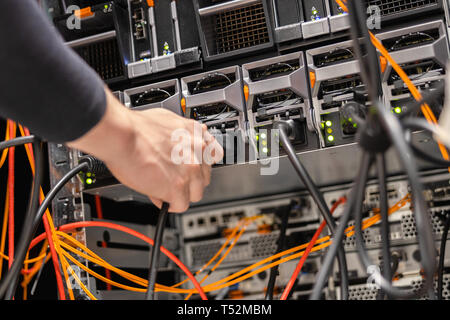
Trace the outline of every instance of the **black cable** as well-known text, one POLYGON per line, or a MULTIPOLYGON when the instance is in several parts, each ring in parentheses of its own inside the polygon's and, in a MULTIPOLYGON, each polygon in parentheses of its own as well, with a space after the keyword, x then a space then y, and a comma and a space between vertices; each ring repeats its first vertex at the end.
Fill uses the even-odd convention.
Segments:
POLYGON ((32 135, 28 136, 19 137, 9 140, 7 140, 0 142, 0 151, 1 151, 6 148, 18 146, 30 143, 34 143, 37 139, 34 135, 32 135))
POLYGON ((442 101, 445 94, 445 83, 443 80, 434 90, 422 93, 422 99, 419 101, 415 101, 408 106, 408 109, 399 115, 400 119, 403 119, 407 117, 418 113, 424 103, 428 104, 432 109, 434 109, 439 106, 442 107, 443 101, 442 101))
MULTIPOLYGON (((292 204, 288 205, 289 206, 282 207, 281 212, 282 210, 281 223, 277 247, 275 254, 280 253, 284 249, 286 240, 286 233, 288 225, 289 216, 292 209, 292 204)), ((270 274, 266 293, 265 300, 273 300, 273 297, 276 279, 278 275, 278 265, 270 269, 270 274)))
POLYGON ((164 202, 161 208, 157 223, 154 238, 154 244, 150 254, 149 270, 148 281, 148 286, 146 294, 146 300, 154 300, 155 288, 157 272, 157 269, 159 265, 160 248, 162 244, 163 234, 168 214, 169 204, 164 202))
POLYGON ((440 167, 450 167, 450 160, 446 160, 442 158, 431 153, 427 153, 420 149, 416 146, 410 144, 410 146, 413 152, 416 157, 431 163, 440 167))
MULTIPOLYGON (((402 124, 405 129, 414 130, 421 130, 438 136, 439 134, 437 131, 435 126, 427 122, 426 120, 417 118, 406 118, 402 120, 402 124)), ((434 154, 424 152, 416 146, 413 145, 411 140, 410 146, 414 154, 418 157, 424 160, 440 166, 446 167, 450 167, 450 161, 433 155, 434 154)))
POLYGON ((358 1, 352 0, 348 2, 349 12, 349 18, 351 26, 351 33, 355 55, 360 62, 360 72, 364 83, 365 83, 370 100, 375 101, 379 99, 382 95, 381 77, 378 54, 372 44, 366 22, 367 17, 365 12, 366 10, 364 2, 357 0, 358 1), (361 39, 365 49, 365 54, 363 54, 360 43, 361 39))
MULTIPOLYGON (((421 262, 425 275, 425 280, 424 289, 428 291, 431 300, 435 297, 432 280, 434 275, 436 264, 436 254, 434 246, 434 238, 432 230, 430 218, 426 203, 423 197, 423 188, 419 177, 417 165, 403 134, 403 131, 398 119, 393 116, 381 102, 377 90, 381 87, 381 82, 375 81, 375 77, 379 76, 379 60, 375 49, 371 42, 365 20, 364 7, 363 1, 349 0, 350 14, 351 30, 355 29, 352 34, 354 41, 355 52, 360 63, 361 73, 364 81, 369 89, 369 92, 375 112, 370 113, 371 116, 368 122, 370 128, 380 128, 384 129, 377 137, 381 139, 386 136, 391 140, 396 149, 401 162, 406 172, 411 185, 413 202, 417 228, 419 236, 419 247, 422 259, 421 262), (357 30, 362 34, 366 45, 367 54, 372 62, 365 60, 359 47, 358 35, 357 30), (384 131, 388 132, 387 136, 384 131)), ((413 296, 411 294, 392 286, 377 270, 374 275, 378 280, 380 286, 389 295, 393 297, 400 297, 404 298, 413 296)), ((361 261, 365 264, 366 268, 372 265, 368 256, 364 248, 364 243, 357 243, 358 244, 361 261)), ((362 213, 355 210, 356 217, 359 217, 362 213)), ((358 232, 362 232, 360 227, 358 232)), ((361 204, 356 203, 357 206, 361 204)), ((371 141, 377 141, 377 139, 371 141)))
MULTIPOLYGON (((383 265, 382 263, 384 277, 390 281, 392 278, 391 264, 390 241, 390 237, 389 239, 390 232, 388 216, 388 201, 386 179, 386 167, 385 158, 384 154, 376 154, 376 163, 379 186, 380 202, 381 228, 382 252, 383 265)), ((380 298, 385 296, 381 289, 380 298)))
MULTIPOLYGON (((28 205, 27 213, 25 217, 24 222, 21 233, 22 238, 23 235, 30 232, 31 225, 33 220, 33 216, 37 209, 39 202, 40 186, 42 185, 43 177, 43 155, 41 143, 38 139, 34 138, 35 142, 32 144, 34 157, 35 167, 35 172, 30 194, 28 205)), ((11 280, 9 284, 5 295, 5 299, 9 300, 13 299, 17 286, 19 279, 20 273, 20 269, 11 274, 11 280)), ((26 251, 24 255, 21 251, 17 250, 16 253, 16 257, 10 257, 10 259, 14 258, 14 260, 19 259, 21 267, 23 264, 22 255, 25 259, 26 251)))
MULTIPOLYGON (((53 199, 64 186, 69 181, 82 170, 89 168, 89 163, 85 162, 82 162, 67 173, 61 179, 49 192, 39 207, 36 214, 33 217, 32 223, 29 232, 22 232, 17 250, 15 259, 9 271, 0 286, 0 297, 4 296, 6 291, 10 284, 14 280, 14 276, 19 273, 21 269, 26 256, 26 253, 38 227, 43 215, 53 199)), ((39 172, 36 169, 36 174, 39 172)))
POLYGON ((438 276, 437 281, 437 298, 438 300, 442 300, 443 292, 443 278, 444 270, 445 254, 447 239, 449 231, 450 225, 450 215, 448 215, 447 220, 446 218, 444 228, 441 240, 439 257, 439 261, 437 273, 438 276))
POLYGON ((355 183, 350 192, 348 201, 344 211, 341 216, 337 229, 333 236, 332 242, 322 263, 322 266, 317 276, 312 292, 310 296, 310 300, 319 300, 323 289, 331 271, 334 260, 342 243, 343 238, 351 216, 351 211, 356 199, 356 195, 358 191, 363 190, 364 192, 363 186, 366 184, 371 163, 371 159, 367 153, 363 152, 360 168, 356 177, 355 183))
MULTIPOLYGON (((412 156, 412 152, 406 142, 402 133, 402 128, 397 118, 388 111, 384 107, 377 104, 382 123, 397 150, 398 155, 403 166, 406 172, 411 186, 414 211, 419 238, 419 248, 421 256, 421 262, 425 275, 425 284, 422 291, 418 293, 397 288, 391 285, 390 281, 386 279, 376 270, 373 276, 377 279, 380 286, 390 297, 395 298, 407 299, 416 297, 427 289, 430 299, 434 299, 433 279, 436 265, 436 251, 434 245, 434 238, 427 206, 423 197, 423 188, 419 176, 416 163, 412 156)), ((358 252, 362 262, 366 269, 373 265, 364 247, 361 225, 362 220, 361 213, 355 209, 355 235, 358 252)))
MULTIPOLYGON (((291 120, 287 121, 279 121, 274 124, 273 128, 279 130, 280 142, 287 154, 295 170, 303 183, 311 195, 314 201, 318 207, 332 234, 336 233, 336 224, 334 220, 323 196, 314 183, 306 169, 298 158, 290 141, 289 137, 295 124, 295 122, 291 120)), ((338 263, 339 263, 342 299, 347 301, 348 297, 348 276, 346 260, 343 244, 341 242, 337 253, 338 263)))

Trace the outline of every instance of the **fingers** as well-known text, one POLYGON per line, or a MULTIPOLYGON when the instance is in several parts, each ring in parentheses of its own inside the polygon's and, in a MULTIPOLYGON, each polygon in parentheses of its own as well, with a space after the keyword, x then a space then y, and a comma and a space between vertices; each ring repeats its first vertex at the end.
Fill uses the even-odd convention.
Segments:
POLYGON ((151 197, 149 197, 150 200, 157 208, 161 209, 162 205, 162 201, 158 199, 151 197))

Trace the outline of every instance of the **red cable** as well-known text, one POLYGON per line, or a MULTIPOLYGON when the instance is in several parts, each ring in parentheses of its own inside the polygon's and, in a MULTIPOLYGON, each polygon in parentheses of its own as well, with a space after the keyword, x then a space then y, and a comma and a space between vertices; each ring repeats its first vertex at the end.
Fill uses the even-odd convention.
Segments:
MULTIPOLYGON (((9 206, 8 221, 8 254, 9 258, 8 263, 8 268, 11 268, 14 258, 14 196, 14 187, 15 181, 14 173, 15 147, 9 147, 8 168, 8 186, 9 190, 8 195, 9 206)), ((8 120, 9 122, 9 134, 11 140, 15 137, 15 130, 16 128, 14 123, 12 120, 8 120)))
POLYGON ((57 253, 55 247, 52 236, 52 232, 50 226, 50 225, 47 217, 45 213, 43 216, 43 222, 45 230, 45 234, 47 237, 50 250, 56 278, 58 292, 59 294, 60 300, 66 300, 65 291, 63 282, 61 272, 60 266, 57 253))
MULTIPOLYGON (((61 231, 73 230, 78 228, 91 227, 101 227, 108 228, 124 232, 134 236, 144 241, 153 246, 154 244, 154 240, 134 230, 124 226, 117 224, 109 222, 101 221, 84 221, 82 222, 77 222, 64 225, 58 227, 57 229, 61 231)), ((207 300, 206 294, 204 292, 201 286, 194 276, 184 264, 172 253, 162 246, 161 245, 160 250, 180 268, 187 276, 192 282, 194 286, 203 300, 207 300)), ((32 240, 29 249, 31 249, 46 237, 42 234, 32 240)))
MULTIPOLYGON (((43 222, 45 230, 45 233, 47 237, 50 250, 55 273, 56 280, 58 293, 61 300, 66 300, 64 285, 62 278, 60 266, 54 243, 50 226, 47 216, 44 213, 43 218, 43 222)), ((29 149, 30 153, 30 161, 33 162, 35 161, 33 151, 31 144, 26 144, 25 147, 29 149)), ((25 136, 31 135, 27 127, 23 127, 25 136)), ((41 197, 39 203, 43 203, 41 197)))
MULTIPOLYGON (((286 300, 289 294, 293 287, 299 273, 300 273, 303 266, 308 256, 315 244, 318 238, 326 225, 325 219, 320 225, 316 232, 309 243, 309 244, 297 265, 297 266, 281 296, 280 300, 286 300)), ((333 213, 339 205, 346 202, 346 198, 342 197, 334 203, 329 212, 333 213)))
MULTIPOLYGON (((99 195, 95 195, 95 201, 97 216, 98 219, 103 219, 103 213, 101 203, 101 199, 99 195)), ((105 268, 105 274, 106 278, 110 280, 111 278, 111 274, 110 270, 105 268)), ((112 286, 110 283, 106 283, 106 287, 108 291, 112 290, 112 286)), ((107 245, 105 241, 102 241, 102 247, 106 249, 107 245)))

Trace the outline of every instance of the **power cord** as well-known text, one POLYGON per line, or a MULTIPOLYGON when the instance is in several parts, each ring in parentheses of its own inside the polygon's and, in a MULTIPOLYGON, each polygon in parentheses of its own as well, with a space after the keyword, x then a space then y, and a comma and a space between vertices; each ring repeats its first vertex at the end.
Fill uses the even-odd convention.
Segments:
POLYGON ((160 248, 162 244, 163 234, 168 214, 169 204, 165 202, 162 205, 158 219, 156 227, 154 241, 154 245, 149 256, 150 256, 149 269, 148 282, 148 286, 146 294, 146 300, 154 300, 155 296, 155 288, 157 272, 157 269, 159 265, 160 248))
MULTIPOLYGON (((281 208, 281 225, 279 233, 278 243, 277 247, 276 254, 280 253, 284 248, 286 240, 286 234, 289 218, 292 208, 292 203, 288 205, 281 208)), ((278 275, 278 266, 276 266, 272 268, 271 267, 265 300, 273 300, 273 297, 276 279, 278 275)))
MULTIPOLYGON (((292 119, 287 121, 278 121, 274 123, 273 128, 279 130, 279 135, 281 144, 286 152, 295 170, 305 186, 308 190, 327 224, 332 234, 335 234, 336 230, 336 224, 334 220, 323 196, 309 175, 306 169, 298 158, 290 141, 290 137, 294 131, 296 124, 292 119)), ((348 300, 348 277, 346 259, 344 248, 341 242, 337 251, 337 255, 340 273, 341 287, 341 295, 343 300, 348 300)))

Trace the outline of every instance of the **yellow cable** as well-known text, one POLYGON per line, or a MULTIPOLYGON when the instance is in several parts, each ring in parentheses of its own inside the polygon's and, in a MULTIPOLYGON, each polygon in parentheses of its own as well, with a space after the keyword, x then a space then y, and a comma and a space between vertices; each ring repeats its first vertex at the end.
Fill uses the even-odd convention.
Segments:
MULTIPOLYGON (((52 237, 54 243, 55 249, 59 257, 62 264, 64 263, 68 264, 67 261, 62 254, 62 249, 61 249, 58 237, 56 236, 56 232, 52 218, 49 212, 48 211, 46 212, 49 225, 51 231, 52 237)), ((66 282, 69 294, 70 299, 74 301, 74 297, 67 271, 65 267, 62 268, 64 277, 66 282)))
MULTIPOLYGON (((247 226, 251 223, 250 222, 246 222, 243 227, 235 238, 232 243, 229 247, 225 253, 221 258, 213 267, 210 272, 205 275, 199 283, 202 284, 209 276, 222 262, 227 256, 232 249, 236 244, 239 239, 245 231, 247 226)), ((190 294, 186 296, 184 300, 189 300, 193 293, 190 293, 190 294)))
MULTIPOLYGON (((64 268, 67 268, 70 272, 74 278, 75 280, 80 286, 84 292, 88 295, 91 300, 97 300, 93 294, 87 289, 79 278, 76 274, 73 269, 69 264, 65 258, 63 256, 63 260, 62 258, 61 261, 64 266, 64 268)), ((61 251, 61 252, 65 252, 62 248, 61 251)))
MULTIPOLYGON (((211 263, 217 259, 217 258, 226 247, 230 241, 234 238, 236 234, 239 230, 240 226, 246 222, 247 221, 252 222, 262 217, 262 215, 257 215, 259 216, 247 217, 246 217, 240 220, 234 229, 233 229, 231 234, 226 240, 222 246, 214 256, 203 266, 195 273, 195 276, 199 274, 208 267, 211 263)), ((174 288, 178 287, 185 283, 189 281, 189 278, 186 278, 186 279, 172 286, 174 288)))
MULTIPOLYGON (((291 260, 300 257, 304 252, 300 252, 255 270, 251 274, 246 273, 261 265, 287 254, 306 248, 307 244, 284 251, 284 252, 265 259, 234 274, 226 278, 204 287, 206 293, 213 290, 218 290, 225 287, 244 280, 258 273, 268 269, 274 266, 291 260), (243 276, 236 278, 241 275, 243 276)), ((77 264, 87 272, 101 280, 123 289, 140 292, 144 292, 146 290, 127 286, 113 282, 97 274, 85 266, 78 262, 77 264)), ((162 291, 182 293, 196 293, 195 289, 182 290, 158 285, 157 291, 162 291)), ((313 248, 313 252, 323 249, 331 244, 330 237, 328 236, 317 241, 317 246, 313 248), (323 244, 318 244, 323 242, 323 244)), ((391 208, 389 214, 391 214, 405 205, 409 200, 409 194, 391 208)), ((379 214, 365 220, 363 226, 363 230, 378 222, 380 218, 379 214)), ((110 267, 107 265, 102 265, 100 261, 93 261, 103 267, 110 267)), ((352 231, 353 227, 348 227, 347 232, 352 231)), ((61 242, 61 245, 65 246, 65 242, 61 242)), ((57 234, 61 235, 62 234, 59 230, 57 234)), ((70 255, 70 260, 75 259, 70 255)), ((147 281, 141 278, 142 282, 147 281)), ((352 235, 348 233, 347 237, 352 235)), ((76 252, 74 253, 78 254, 81 252, 76 252)), ((117 272, 117 267, 115 271, 117 272)))

